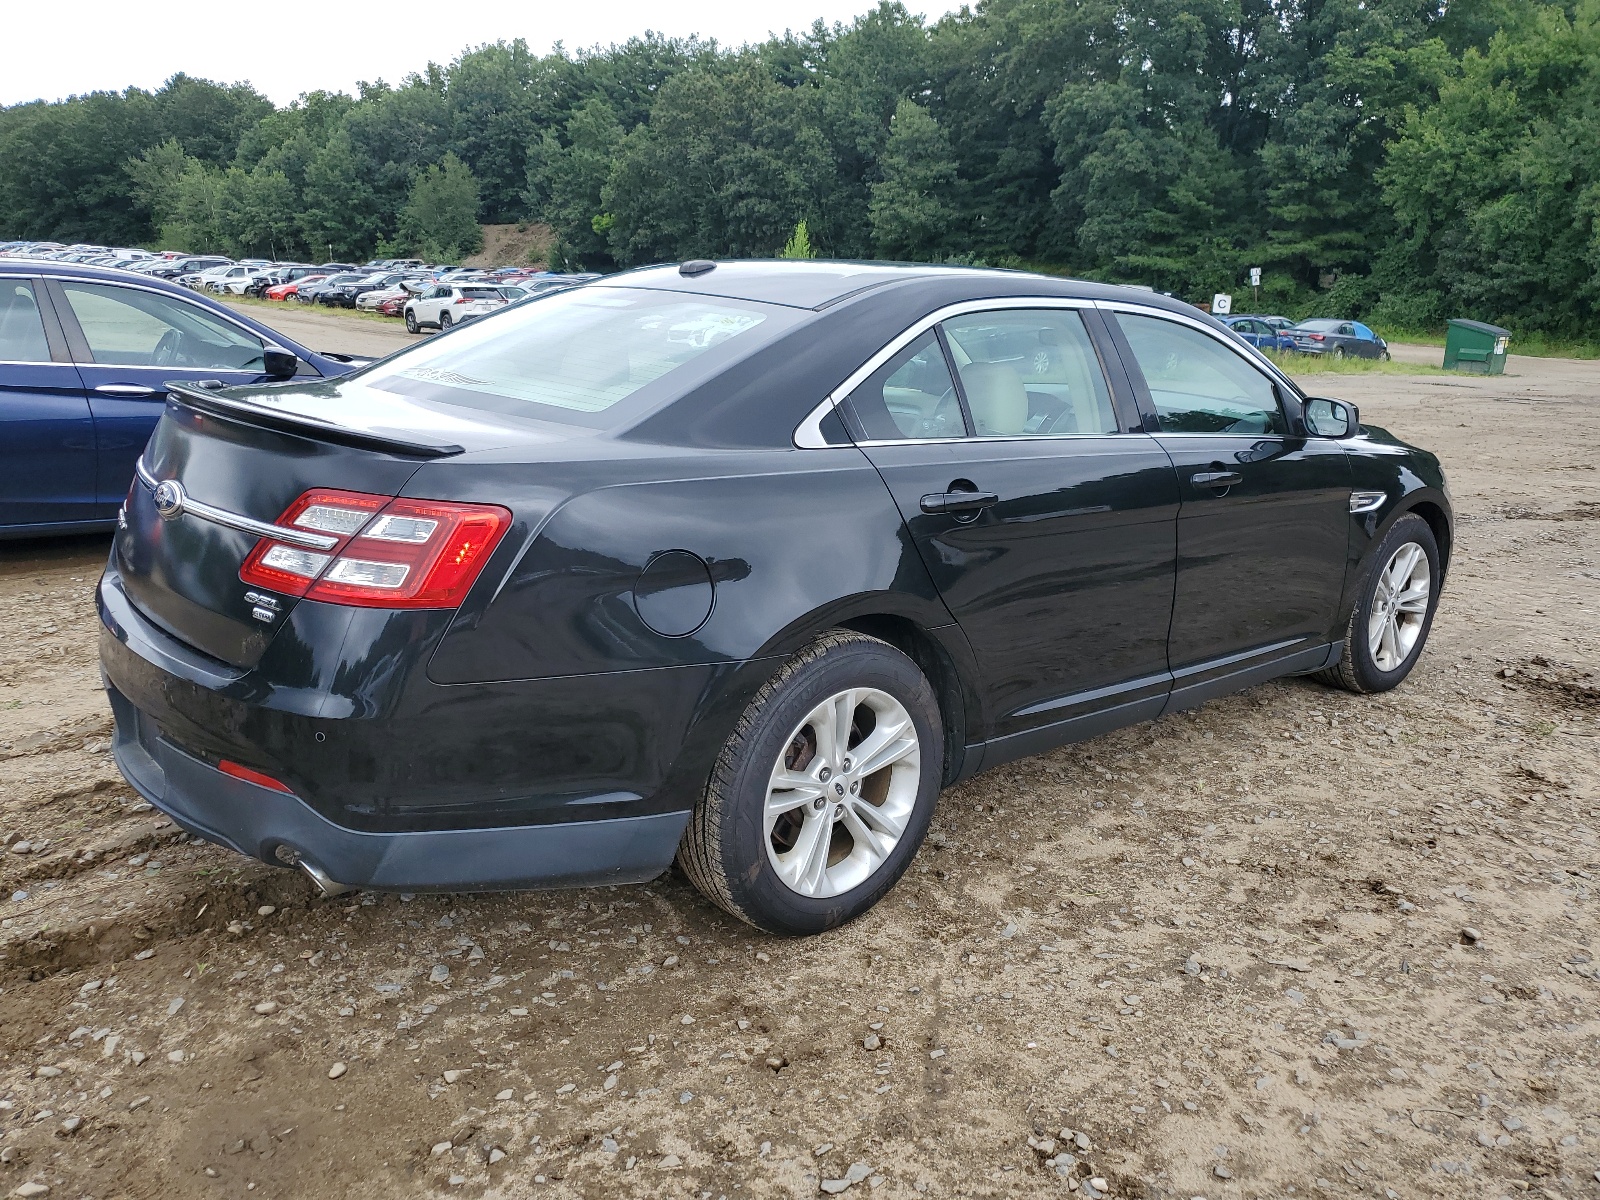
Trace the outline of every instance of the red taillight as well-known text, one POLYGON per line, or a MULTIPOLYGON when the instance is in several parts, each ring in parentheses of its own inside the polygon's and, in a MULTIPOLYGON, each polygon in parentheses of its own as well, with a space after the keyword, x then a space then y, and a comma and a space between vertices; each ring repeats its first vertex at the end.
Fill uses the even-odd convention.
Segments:
POLYGON ((1325 335, 1318 333, 1313 333, 1309 335, 1311 340, 1319 342, 1325 340, 1325 335))
POLYGON ((302 495, 282 516, 277 523, 335 537, 338 543, 324 551, 309 550, 266 537, 257 543, 240 571, 241 581, 291 595, 344 605, 386 608, 454 608, 459 606, 511 521, 511 512, 499 506, 376 496, 316 488, 302 495))
POLYGON ((465 296, 457 298, 454 302, 455 305, 466 305, 469 301, 465 296))
POLYGON ((222 759, 217 766, 222 773, 264 788, 287 794, 293 794, 289 787, 271 776, 230 760, 222 759))

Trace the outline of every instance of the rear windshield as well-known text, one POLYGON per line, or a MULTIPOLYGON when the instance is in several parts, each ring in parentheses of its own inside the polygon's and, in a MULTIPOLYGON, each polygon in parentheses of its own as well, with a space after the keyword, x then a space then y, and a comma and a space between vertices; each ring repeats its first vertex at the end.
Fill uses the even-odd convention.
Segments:
POLYGON ((1310 319, 1300 323, 1298 328, 1319 331, 1332 331, 1338 328, 1343 322, 1335 319, 1310 319))
POLYGON ((553 293, 533 304, 510 306, 382 361, 362 376, 370 386, 403 394, 543 419, 598 426, 613 423, 596 417, 638 394, 638 403, 623 406, 631 412, 665 398, 672 385, 688 386, 768 342, 792 326, 798 315, 780 307, 718 297, 643 289, 582 287, 553 293))
POLYGON ((502 299, 498 290, 492 287, 465 287, 460 290, 467 299, 502 299))

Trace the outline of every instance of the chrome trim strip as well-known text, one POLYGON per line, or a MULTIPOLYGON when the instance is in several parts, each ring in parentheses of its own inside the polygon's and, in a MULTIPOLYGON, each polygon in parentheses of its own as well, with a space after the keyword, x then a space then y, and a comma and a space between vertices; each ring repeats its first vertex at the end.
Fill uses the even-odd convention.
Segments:
POLYGON ((1349 498, 1349 513, 1354 514, 1363 514, 1372 512, 1382 507, 1387 499, 1387 493, 1380 491, 1353 491, 1349 498))
POLYGON ((1175 682, 1202 672, 1243 662, 1249 659, 1280 651, 1292 646, 1310 641, 1309 637, 1302 636, 1281 641, 1201 662, 1171 671, 1175 682))
MULTIPOLYGON (((296 529, 254 519, 197 501, 183 490, 182 485, 173 480, 179 492, 178 501, 171 518, 189 515, 229 528, 305 548, 324 551, 333 549, 340 543, 338 538, 296 529)), ((153 491, 162 481, 157 481, 145 465, 141 456, 136 465, 136 474, 141 483, 153 491)))
MULTIPOLYGON (((1095 307, 1095 302, 1087 299, 1059 297, 1015 296, 961 302, 947 306, 918 320, 876 352, 831 393, 799 423, 793 436, 794 445, 801 449, 837 448, 822 440, 819 424, 832 409, 887 361, 912 341, 941 321, 969 313, 1019 308, 1050 308, 1075 310, 1095 307)), ((909 440, 897 439, 892 441, 849 443, 858 446, 916 444, 909 440)), ((963 441, 976 440, 963 437, 951 439, 931 439, 923 441, 963 441)), ((1045 435, 1050 436, 1111 436, 1107 435, 1045 435)))

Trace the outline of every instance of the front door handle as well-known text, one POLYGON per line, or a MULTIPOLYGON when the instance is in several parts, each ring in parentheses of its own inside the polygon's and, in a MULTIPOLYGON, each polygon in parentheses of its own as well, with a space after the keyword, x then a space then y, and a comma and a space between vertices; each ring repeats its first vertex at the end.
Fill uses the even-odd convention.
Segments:
POLYGON ((1243 482, 1243 476, 1239 472, 1227 470, 1198 472, 1191 476, 1191 482, 1197 486, 1216 489, 1224 489, 1243 482))
POLYGON ((994 492, 978 491, 956 491, 923 495, 920 501, 921 511, 929 515, 946 514, 973 514, 998 503, 999 497, 994 492))
POLYGON ((163 394, 163 389, 155 388, 141 385, 121 384, 104 384, 94 388, 95 393, 104 395, 135 398, 148 398, 163 394))

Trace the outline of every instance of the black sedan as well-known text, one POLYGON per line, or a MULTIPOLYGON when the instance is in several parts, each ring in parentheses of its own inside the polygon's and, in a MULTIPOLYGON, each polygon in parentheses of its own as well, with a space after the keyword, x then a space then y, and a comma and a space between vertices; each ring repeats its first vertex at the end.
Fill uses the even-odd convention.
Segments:
POLYGON ((270 862, 301 867, 324 887, 466 890, 648 881, 676 860, 707 896, 736 916, 776 933, 815 933, 857 916, 890 889, 919 847, 940 790, 978 771, 1284 675, 1307 674, 1358 693, 1392 689, 1412 670, 1426 640, 1452 544, 1452 511, 1437 459, 1360 422, 1349 404, 1309 396, 1210 316, 1147 292, 1005 272, 833 263, 692 262, 616 275, 478 320, 343 378, 266 388, 179 388, 144 454, 98 594, 102 661, 116 721, 115 756, 128 781, 187 830, 270 862))
POLYGON ((1371 329, 1360 322, 1332 319, 1312 319, 1303 321, 1286 331, 1293 340, 1293 348, 1300 353, 1319 355, 1325 354, 1337 358, 1348 356, 1384 360, 1389 360, 1390 354, 1386 342, 1371 329))

